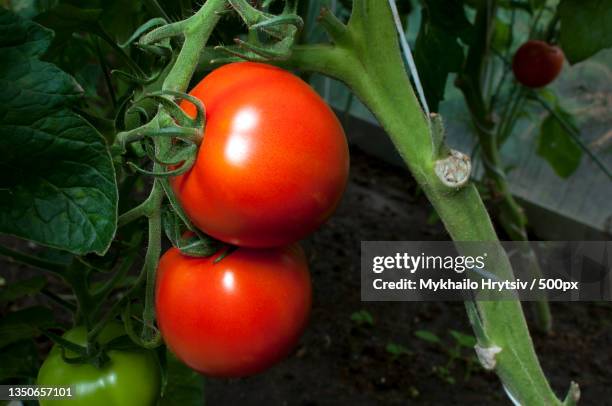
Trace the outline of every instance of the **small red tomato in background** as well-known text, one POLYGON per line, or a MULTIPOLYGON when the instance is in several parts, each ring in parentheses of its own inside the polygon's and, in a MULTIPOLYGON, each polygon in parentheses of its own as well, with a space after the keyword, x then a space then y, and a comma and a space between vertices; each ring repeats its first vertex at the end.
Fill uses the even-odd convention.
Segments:
POLYGON ((536 40, 530 40, 523 44, 517 51, 514 56, 512 64, 512 68, 517 81, 526 86, 532 88, 536 88, 545 86, 553 81, 558 75, 563 67, 564 55, 562 51, 559 47, 551 45, 545 42, 536 40))
MULTIPOLYGON (((172 179, 173 188, 184 210, 196 226, 213 237, 235 245, 253 247, 284 246, 305 237, 325 222, 340 201, 348 177, 349 161, 348 147, 342 127, 332 110, 309 85, 289 72, 266 64, 242 62, 226 65, 215 70, 203 79, 190 93, 202 101, 206 110, 206 124, 202 143, 195 163, 190 171, 172 179)), ((183 101, 182 108, 191 115, 195 116, 195 106, 183 101)))
POLYGON ((174 247, 168 250, 161 258, 158 270, 156 289, 156 305, 157 321, 165 343, 180 360, 193 369, 203 374, 221 377, 236 377, 250 375, 266 369, 286 356, 295 346, 306 325, 311 305, 311 285, 305 256, 298 244, 282 248, 260 249, 239 248, 218 262, 214 262, 218 255, 206 258, 187 257, 174 247))

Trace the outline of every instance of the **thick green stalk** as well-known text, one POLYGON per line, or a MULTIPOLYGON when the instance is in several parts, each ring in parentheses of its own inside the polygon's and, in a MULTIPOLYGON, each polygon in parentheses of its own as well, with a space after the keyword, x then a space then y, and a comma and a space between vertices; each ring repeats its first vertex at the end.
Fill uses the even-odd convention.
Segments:
POLYGON ((220 12, 226 7, 227 0, 208 0, 201 8, 198 12, 188 19, 180 22, 185 27, 184 36, 184 43, 177 59, 172 69, 164 80, 163 85, 163 90, 172 90, 182 92, 186 91, 190 80, 194 73, 199 60, 200 54, 204 48, 216 24, 219 20, 221 16, 220 12))
MULTIPOLYGON (((516 241, 528 242, 527 227, 527 219, 522 208, 511 194, 501 159, 497 142, 496 135, 482 126, 476 125, 476 134, 478 138, 484 164, 484 172, 485 181, 491 192, 493 201, 497 210, 499 222, 510 239, 516 241)), ((538 301, 532 302, 536 328, 544 333, 550 333, 552 326, 552 318, 548 301, 543 299, 538 301)), ((526 264, 529 268, 530 275, 535 278, 540 278, 542 274, 537 258, 529 245, 525 243, 522 247, 525 253, 526 264)), ((472 116, 474 123, 478 121, 478 117, 472 116)))
MULTIPOLYGON (((498 136, 504 137, 505 132, 510 131, 515 123, 516 109, 524 98, 521 89, 512 99, 508 114, 504 114, 504 118, 498 126, 499 131, 495 132, 496 124, 492 118, 491 109, 487 104, 482 86, 490 54, 492 36, 496 9, 494 3, 487 2, 482 4, 477 13, 475 21, 475 34, 471 43, 464 68, 456 80, 456 84, 463 93, 470 112, 475 129, 475 133, 481 148, 481 154, 484 166, 484 179, 491 192, 492 198, 497 210, 499 222, 510 239, 514 241, 528 241, 527 228, 527 219, 522 208, 516 201, 511 193, 500 154, 498 136)), ((552 320, 548 301, 544 299, 533 303, 534 313, 536 317, 536 325, 539 330, 546 333, 551 332, 552 320)), ((535 278, 541 277, 542 273, 535 255, 527 243, 522 246, 530 273, 535 278)))
MULTIPOLYGON (((376 0, 354 0, 353 12, 347 29, 340 29, 334 17, 326 12, 320 21, 328 30, 335 45, 324 45, 296 47, 288 65, 329 75, 345 82, 373 113, 389 135, 401 156, 439 214, 454 241, 497 241, 497 237, 483 203, 474 186, 470 184, 462 187, 449 187, 440 180, 435 171, 435 164, 444 148, 440 148, 428 120, 422 112, 405 71, 388 5, 376 0)), ((519 301, 488 302, 480 301, 475 303, 474 311, 470 313, 481 348, 494 349, 487 365, 495 370, 507 389, 518 402, 525 405, 557 405, 561 403, 551 389, 538 362, 519 301)), ((499 244, 495 244, 493 252, 489 252, 491 271, 504 280, 512 278, 512 270, 508 259, 499 244)))

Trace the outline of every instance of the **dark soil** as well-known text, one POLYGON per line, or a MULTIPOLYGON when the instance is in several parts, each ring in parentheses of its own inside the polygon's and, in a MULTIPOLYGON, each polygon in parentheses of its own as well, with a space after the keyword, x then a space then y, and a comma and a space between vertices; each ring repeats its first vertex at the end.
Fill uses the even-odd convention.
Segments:
MULTIPOLYGON (((433 405, 443 404, 510 405, 496 376, 481 369, 468 349, 463 352, 464 357, 474 364, 475 371, 466 379, 467 361, 459 360, 448 370, 455 383, 449 383, 438 367, 447 365, 449 358, 441 347, 416 338, 413 332, 428 329, 451 345, 450 329, 470 334, 470 328, 462 303, 360 302, 360 240, 433 240, 448 239, 441 224, 430 224, 431 206, 419 192, 407 171, 385 164, 358 151, 351 151, 351 178, 343 202, 331 220, 303 244, 309 255, 314 289, 313 307, 310 324, 297 350, 291 357, 267 372, 250 378, 231 380, 207 379, 208 405, 402 405, 406 404, 433 405), (374 317, 374 326, 361 325, 351 319, 351 314, 364 309, 374 317), (394 355, 385 349, 389 343, 403 345, 409 354, 394 355)), ((557 394, 564 396, 571 380, 579 381, 582 392, 581 405, 612 404, 612 308, 610 304, 575 303, 552 303, 555 333, 548 337, 534 335, 534 341, 544 369, 557 394)))
MULTIPOLYGON (((406 404, 435 405, 442 404, 511 405, 496 376, 481 369, 471 350, 463 349, 461 358, 449 364, 448 349, 454 347, 449 330, 471 334, 462 303, 360 302, 360 240, 448 240, 441 223, 430 222, 432 209, 405 170, 385 164, 358 151, 352 151, 351 178, 343 202, 331 220, 303 244, 309 256, 314 292, 311 320, 298 348, 288 359, 266 372, 253 377, 233 380, 207 379, 207 405, 402 405, 406 404), (414 336, 417 330, 427 330, 441 337, 446 345, 435 345, 414 336), (366 310, 373 318, 373 325, 352 320, 352 313, 366 310), (388 344, 395 344, 401 351, 388 351, 388 344)), ((575 303, 551 303, 554 320, 554 335, 546 336, 534 335, 534 341, 544 369, 555 391, 563 397, 572 379, 580 383, 582 393, 581 405, 612 404, 612 306, 608 303, 575 303)), ((0 259, 1 273, 8 281, 31 274, 26 268, 0 259)), ((17 247, 26 245, 4 237, 1 242, 17 247)))

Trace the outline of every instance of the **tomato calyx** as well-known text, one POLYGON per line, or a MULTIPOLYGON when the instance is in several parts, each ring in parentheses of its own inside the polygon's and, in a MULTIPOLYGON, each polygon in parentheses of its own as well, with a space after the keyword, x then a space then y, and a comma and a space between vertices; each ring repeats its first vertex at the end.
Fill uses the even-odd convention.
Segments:
POLYGON ((101 329, 98 334, 82 325, 68 330, 62 336, 63 340, 52 340, 56 342, 38 371, 37 383, 42 386, 70 386, 74 392, 74 399, 64 401, 40 399, 41 406, 51 405, 100 406, 109 404, 118 405, 156 405, 160 394, 161 378, 160 362, 154 351, 144 350, 133 343, 125 333, 124 326, 115 320, 108 320, 101 329), (81 351, 82 355, 76 354, 81 351))
MULTIPOLYGON (((139 158, 146 157, 155 164, 153 171, 144 169, 129 160, 126 164, 139 173, 155 177, 170 202, 170 206, 162 207, 162 220, 163 228, 170 241, 186 255, 199 257, 212 255, 222 247, 221 243, 196 229, 185 214, 168 183, 170 177, 181 175, 191 169, 196 160, 204 132, 206 117, 205 106, 201 100, 189 94, 168 90, 146 94, 136 101, 131 108, 142 113, 145 119, 149 120, 145 112, 139 110, 138 103, 149 98, 161 106, 157 117, 137 128, 119 133, 116 142, 125 152, 128 146, 134 147, 136 151, 140 151, 139 158), (189 102, 194 107, 195 113, 187 113, 178 104, 181 100, 189 102), (185 228, 192 233, 188 238, 184 236, 185 228)), ((122 115, 128 114, 131 110, 127 109, 122 115)))
POLYGON ((127 350, 140 348, 125 334, 117 337, 103 344, 96 341, 89 343, 84 346, 73 342, 63 337, 49 331, 44 334, 53 341, 60 348, 62 360, 68 364, 89 364, 99 369, 105 366, 111 360, 108 355, 108 351, 115 350, 127 350))
POLYGON ((174 211, 169 210, 165 213, 164 226, 166 235, 174 247, 178 249, 184 255, 190 257, 209 257, 218 254, 213 262, 218 263, 238 249, 239 247, 222 242, 211 237, 197 229, 192 230, 182 231, 182 227, 177 220, 174 211), (174 219, 167 219, 173 215, 174 219))
POLYGON ((236 251, 240 247, 232 245, 227 245, 227 249, 222 250, 220 254, 217 258, 214 259, 213 263, 216 264, 218 263, 236 251))
MULTIPOLYGON (((227 245, 222 242, 217 240, 197 229, 186 216, 177 201, 176 207, 173 205, 164 207, 162 215, 162 221, 165 234, 175 248, 179 249, 184 255, 192 257, 208 257, 222 250, 227 245)), ((170 188, 169 192, 175 200, 175 196, 170 188)))
POLYGON ((205 125, 205 109, 203 103, 193 96, 179 92, 164 90, 164 91, 148 93, 140 98, 120 115, 126 115, 132 112, 139 112, 147 121, 148 117, 144 108, 138 106, 143 100, 151 99, 164 109, 160 119, 149 121, 136 128, 118 133, 116 143, 125 153, 128 146, 132 147, 138 157, 147 157, 163 169, 156 171, 150 171, 142 168, 132 161, 126 162, 132 169, 140 173, 161 178, 166 178, 179 175, 189 170, 195 161, 205 125), (190 117, 178 105, 176 100, 186 100, 194 105, 196 112, 195 117, 190 117), (155 139, 163 142, 154 143, 155 139))

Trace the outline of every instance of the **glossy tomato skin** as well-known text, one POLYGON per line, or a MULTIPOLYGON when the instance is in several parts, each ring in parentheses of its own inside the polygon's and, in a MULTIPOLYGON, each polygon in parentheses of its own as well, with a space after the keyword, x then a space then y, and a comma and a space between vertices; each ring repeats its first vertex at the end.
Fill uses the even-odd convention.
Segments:
MULTIPOLYGON (((155 405, 160 395, 161 376, 158 362, 155 356, 151 351, 143 350, 111 350, 107 352, 110 360, 99 369, 89 364, 69 364, 64 361, 59 347, 55 346, 51 351, 39 370, 37 384, 44 387, 60 386, 72 388, 72 397, 61 399, 40 399, 41 406, 108 406, 155 405)), ((111 323, 104 328, 99 337, 99 343, 105 343, 124 334, 123 326, 118 323, 111 323)), ((86 328, 78 327, 67 332, 63 337, 68 340, 81 345, 86 345, 86 328)), ((76 355, 66 354, 72 357, 76 355)))
MULTIPOLYGON (((293 74, 279 68, 259 63, 241 62, 229 64, 215 70, 203 79, 190 93, 202 101, 206 110, 206 124, 203 141, 195 164, 189 172, 172 180, 172 185, 186 213, 197 227, 216 238, 235 245, 250 247, 284 246, 299 240, 315 230, 330 216, 340 200, 347 181, 349 165, 348 147, 342 127, 331 109, 311 87, 293 74)), ((195 107, 184 101, 181 107, 191 115, 195 115, 195 107)))
POLYGON ((545 42, 536 40, 530 40, 523 44, 517 51, 514 56, 512 66, 515 77, 522 84, 531 88, 537 88, 545 86, 552 82, 559 74, 562 68, 564 59, 564 55, 562 51, 559 47, 551 45, 545 42))
POLYGON ((165 343, 177 357, 194 370, 206 375, 220 377, 237 377, 251 375, 266 369, 282 359, 294 348, 306 325, 311 305, 311 290, 310 279, 304 253, 298 245, 282 248, 258 249, 239 248, 218 262, 214 262, 218 255, 206 258, 185 257, 177 248, 171 248, 162 256, 158 269, 156 291, 156 311, 158 323, 165 343))

